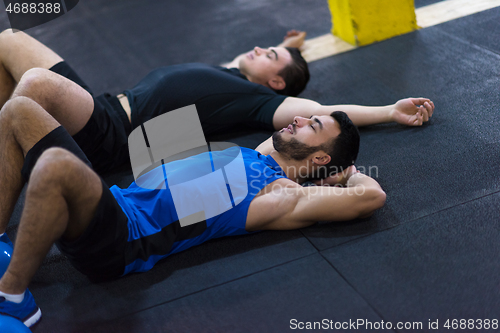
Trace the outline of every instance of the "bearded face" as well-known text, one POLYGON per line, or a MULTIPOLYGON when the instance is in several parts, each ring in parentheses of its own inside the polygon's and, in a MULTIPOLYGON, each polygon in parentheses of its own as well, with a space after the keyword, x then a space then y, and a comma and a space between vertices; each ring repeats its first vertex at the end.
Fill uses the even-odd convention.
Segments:
POLYGON ((320 150, 322 148, 319 146, 310 146, 301 142, 294 138, 292 138, 288 141, 284 141, 282 133, 275 131, 272 136, 274 149, 278 152, 284 157, 288 159, 292 159, 297 161, 301 161, 305 159, 314 153, 320 150))

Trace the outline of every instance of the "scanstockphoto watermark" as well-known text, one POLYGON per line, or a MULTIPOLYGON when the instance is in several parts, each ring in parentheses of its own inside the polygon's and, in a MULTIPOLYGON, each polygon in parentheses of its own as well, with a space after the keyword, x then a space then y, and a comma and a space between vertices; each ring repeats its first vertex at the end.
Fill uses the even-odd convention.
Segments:
POLYGON ((392 331, 397 330, 408 330, 415 331, 419 330, 430 331, 455 331, 459 330, 494 331, 498 331, 500 324, 498 319, 478 318, 459 319, 456 318, 452 319, 441 320, 437 319, 428 319, 427 322, 415 321, 400 322, 380 321, 371 321, 367 319, 358 319, 346 321, 337 321, 329 319, 323 319, 320 321, 300 321, 296 319, 290 319, 290 329, 295 330, 343 330, 341 331, 352 330, 354 331, 363 330, 375 331, 384 330, 392 331))
POLYGON ((392 322, 380 321, 372 321, 365 319, 360 319, 345 321, 336 321, 329 319, 323 319, 320 321, 300 321, 296 319, 290 319, 290 329, 297 330, 343 330, 341 331, 350 330, 386 330, 400 329, 413 330, 421 330, 425 327, 422 322, 398 322, 394 324, 392 322))

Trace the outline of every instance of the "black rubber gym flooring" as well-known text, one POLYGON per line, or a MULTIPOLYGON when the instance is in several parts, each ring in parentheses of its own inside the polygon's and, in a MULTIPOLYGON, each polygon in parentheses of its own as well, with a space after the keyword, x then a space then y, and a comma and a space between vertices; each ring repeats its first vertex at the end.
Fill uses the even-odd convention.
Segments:
MULTIPOLYGON (((447 320, 500 320, 500 224, 500 120, 500 8, 496 8, 311 63, 312 80, 302 96, 326 104, 386 105, 408 96, 425 96, 435 101, 435 115, 426 126, 411 129, 398 125, 382 125, 363 128, 359 165, 376 177, 387 193, 387 204, 370 219, 346 223, 322 224, 298 231, 272 232, 215 240, 166 259, 149 272, 130 276, 108 283, 94 284, 70 266, 66 259, 54 248, 29 287, 43 313, 42 320, 32 332, 280 332, 291 330, 295 322, 345 322, 368 321, 375 325, 390 322, 395 328, 381 331, 429 331, 429 322, 439 321, 439 332, 452 331, 443 327, 447 320), (422 323, 422 329, 395 329, 397 322, 422 323)), ((269 46, 279 43, 286 30, 294 28, 308 31, 308 38, 326 34, 330 29, 330 15, 325 1, 205 0, 165 1, 95 0, 81 2, 64 17, 26 31, 52 48, 68 61, 97 94, 104 92, 117 93, 132 86, 148 72, 158 66, 194 61, 216 64, 226 61, 256 45, 269 46)), ((223 137, 243 146, 254 147, 271 133, 242 131, 223 137)), ((109 184, 127 185, 133 180, 128 169, 105 177, 109 184)), ((8 229, 9 236, 15 236, 22 199, 8 229)), ((0 17, 1 29, 9 27, 3 10, 0 17)), ((438 1, 415 0, 417 7, 438 1)), ((352 331, 365 331, 366 326, 350 327, 352 331)))

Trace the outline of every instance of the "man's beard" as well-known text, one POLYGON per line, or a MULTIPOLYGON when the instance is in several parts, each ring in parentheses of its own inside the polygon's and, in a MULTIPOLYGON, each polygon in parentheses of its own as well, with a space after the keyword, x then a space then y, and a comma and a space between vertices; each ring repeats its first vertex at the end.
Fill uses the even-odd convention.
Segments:
POLYGON ((320 150, 322 148, 318 146, 310 146, 301 142, 294 138, 286 142, 281 135, 283 134, 277 131, 272 134, 273 145, 274 149, 278 152, 284 157, 288 159, 292 159, 298 161, 304 160, 312 154, 320 150))

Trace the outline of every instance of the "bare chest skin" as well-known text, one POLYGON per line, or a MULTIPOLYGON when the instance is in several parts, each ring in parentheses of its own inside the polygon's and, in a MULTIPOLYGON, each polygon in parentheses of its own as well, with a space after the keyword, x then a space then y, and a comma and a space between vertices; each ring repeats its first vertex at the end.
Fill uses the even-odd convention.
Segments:
POLYGON ((266 229, 266 226, 279 219, 286 218, 286 216, 293 208, 297 202, 296 189, 301 187, 300 185, 288 179, 279 179, 264 187, 254 198, 249 207, 245 229, 248 231, 256 231, 266 229))

